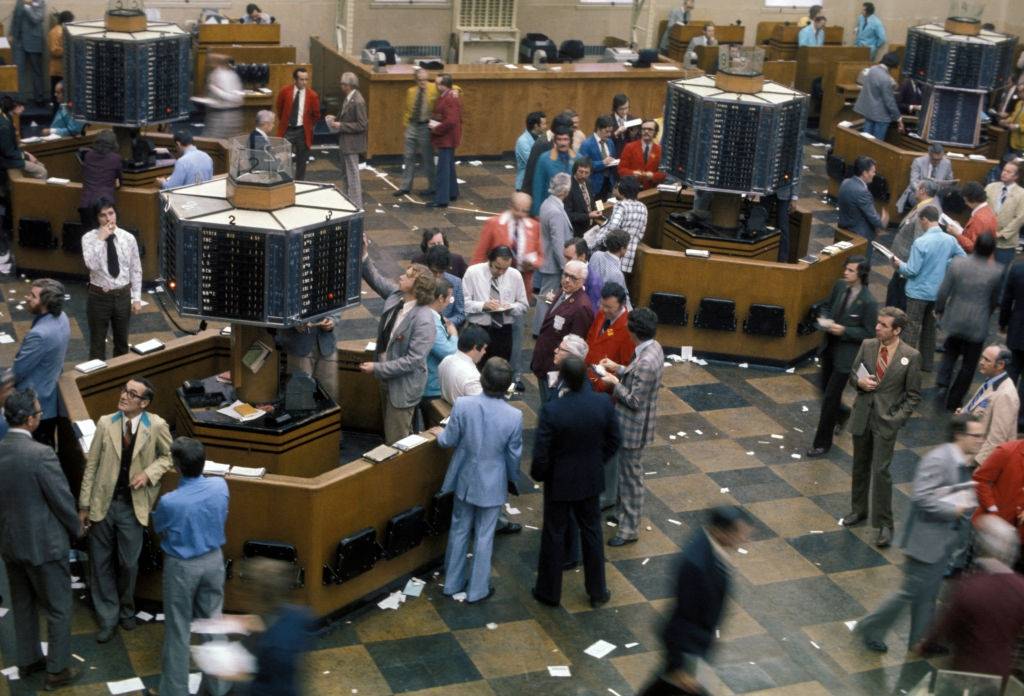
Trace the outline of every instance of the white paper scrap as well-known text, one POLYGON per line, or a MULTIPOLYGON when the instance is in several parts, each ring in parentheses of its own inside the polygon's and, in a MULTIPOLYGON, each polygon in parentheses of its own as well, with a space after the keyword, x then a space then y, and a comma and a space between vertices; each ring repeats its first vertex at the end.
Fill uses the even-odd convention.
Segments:
POLYGON ((84 582, 72 582, 71 585, 71 589, 85 589, 86 586, 84 582))
POLYGON ((534 530, 538 530, 539 528, 535 526, 527 524, 523 524, 524 528, 534 530))
POLYGON ((730 492, 730 488, 728 487, 721 487, 720 489, 720 493, 726 494, 730 492))
POLYGON ((12 681, 17 680, 20 678, 18 666, 12 666, 0 670, 0 674, 12 681))
POLYGON ((452 599, 458 602, 464 602, 468 596, 466 592, 459 592, 452 595, 452 599))
POLYGON ((571 677, 571 674, 569 666, 549 666, 547 667, 550 677, 571 677))
POLYGON ((505 505, 506 514, 514 516, 519 514, 522 512, 517 508, 513 507, 507 503, 505 505))
POLYGON ((800 454, 796 453, 792 453, 791 456, 791 458, 798 460, 799 460, 802 458, 800 454))
POLYGON ((165 618, 164 614, 162 613, 157 613, 154 619, 158 622, 163 622, 165 618))
POLYGON ((853 631, 857 624, 857 620, 851 620, 844 622, 849 631, 853 631))
POLYGON ((668 522, 669 522, 678 526, 680 526, 683 524, 679 521, 671 518, 668 518, 668 522))
POLYGON ((412 577, 407 583, 403 591, 406 596, 413 597, 418 597, 420 596, 425 585, 425 581, 412 577))
POLYGON ((784 436, 780 434, 773 434, 775 433, 771 434, 771 438, 776 439, 780 439, 778 440, 784 439, 784 436))
POLYGON ((73 652, 72 657, 78 661, 84 663, 85 659, 79 655, 74 653, 73 652))
POLYGON ((747 555, 749 552, 744 548, 741 547, 737 549, 738 553, 742 555, 747 555))
POLYGON ((795 367, 791 367, 784 371, 789 374, 794 374, 795 372, 795 367))
POLYGON ((588 655, 600 659, 604 657, 617 648, 615 645, 603 640, 599 640, 583 651, 588 655))
POLYGON ((625 648, 630 649, 637 646, 640 643, 636 642, 632 642, 624 645, 625 648))
POLYGON ((694 432, 698 435, 703 435, 703 434, 702 430, 699 429, 695 429, 694 432))
POLYGON ((822 534, 823 532, 823 530, 810 530, 809 533, 812 534, 822 534))
POLYGON ((809 412, 809 408, 805 405, 802 405, 801 407, 801 411, 804 412, 809 412))
POLYGON ((202 675, 201 671, 196 673, 190 673, 188 680, 188 688, 190 694, 198 694, 202 679, 202 675))
POLYGON ((138 691, 145 691, 146 687, 141 678, 137 677, 126 679, 126 680, 107 682, 107 686, 111 694, 123 694, 138 691))
POLYGON ((399 591, 395 591, 390 594, 383 600, 377 603, 379 608, 385 610, 389 609, 392 610, 397 610, 401 604, 405 601, 405 594, 399 591))
POLYGON ((819 644, 812 640, 810 642, 812 646, 819 650, 821 649, 819 644))
POLYGON ((147 612, 141 610, 137 612, 136 617, 141 620, 147 622, 151 621, 154 617, 153 615, 147 612))
POLYGON ((0 334, 0 344, 14 343, 15 339, 5 332, 0 334))
POLYGON ((743 363, 739 363, 738 366, 739 368, 746 369, 749 367, 749 364, 745 362, 743 363))
POLYGON ((647 564, 650 560, 650 558, 648 557, 643 560, 641 565, 643 566, 647 564))
POLYGON ((478 221, 486 221, 490 219, 488 216, 478 215, 474 218, 478 221))
POLYGON ((9 609, 4 607, 0 607, 0 618, 3 618, 9 611, 9 609))
POLYGON ((490 630, 496 630, 499 624, 492 622, 486 624, 486 628, 490 630))

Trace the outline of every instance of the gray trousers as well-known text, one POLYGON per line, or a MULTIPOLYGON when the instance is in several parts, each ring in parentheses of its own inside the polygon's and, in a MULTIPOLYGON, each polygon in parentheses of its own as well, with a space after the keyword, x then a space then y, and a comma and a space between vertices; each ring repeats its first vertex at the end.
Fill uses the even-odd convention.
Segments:
MULTIPOLYGON (((199 557, 184 560, 165 554, 163 572, 163 605, 165 616, 165 626, 162 656, 162 671, 159 689, 160 696, 188 696, 188 683, 190 652, 190 625, 193 619, 213 617, 222 614, 225 573, 222 551, 217 549, 199 557)), ((215 694, 227 693, 226 685, 207 678, 205 682, 209 691, 215 694)))
POLYGON ((348 197, 357 207, 363 208, 359 164, 359 157, 358 153, 339 153, 339 160, 340 160, 345 180, 345 190, 348 197))
POLYGON ((604 490, 600 497, 600 508, 604 509, 615 505, 618 499, 619 485, 619 454, 618 452, 604 463, 604 490))
POLYGON ((380 390, 382 405, 383 424, 385 443, 390 445, 414 432, 413 422, 416 410, 416 405, 400 409, 391 404, 386 384, 381 383, 380 390))
POLYGON ((908 321, 901 338, 921 353, 921 370, 931 372, 933 368, 936 339, 936 321, 933 312, 935 301, 925 301, 907 297, 907 309, 908 321))
POLYGON ((56 674, 70 667, 71 653, 70 643, 72 611, 71 579, 68 558, 35 566, 4 558, 10 589, 16 644, 16 662, 19 667, 25 667, 43 658, 41 650, 38 613, 41 608, 46 617, 48 649, 46 657, 47 673, 56 674))
POLYGON ((643 505, 644 488, 642 462, 643 448, 635 449, 621 448, 619 452, 618 506, 616 512, 618 519, 618 536, 627 539, 634 539, 638 537, 643 505))
POLYGON ((525 326, 525 313, 513 317, 512 328, 512 337, 510 365, 513 371, 514 379, 520 380, 524 371, 522 353, 523 351, 523 342, 525 326))
POLYGON ((299 356, 288 354, 287 359, 287 370, 289 374, 300 371, 314 379, 321 385, 336 402, 338 401, 338 371, 337 350, 329 355, 324 355, 319 348, 319 342, 315 341, 311 354, 306 356, 299 356))
POLYGON ((435 181, 436 176, 433 151, 430 141, 430 132, 427 124, 410 123, 406 128, 404 141, 403 162, 404 169, 402 181, 400 188, 411 191, 417 169, 421 167, 421 174, 427 177, 429 190, 434 190, 436 186, 435 181))
POLYGON ((100 628, 113 627, 120 621, 135 616, 134 594, 138 570, 138 562, 143 542, 143 528, 136 516, 131 502, 114 496, 104 520, 94 524, 90 530, 88 539, 91 570, 91 593, 100 628))
POLYGON ((900 589, 889 597, 873 612, 858 622, 856 630, 866 640, 884 641, 885 636, 905 606, 909 605, 911 616, 911 622, 908 646, 912 648, 922 639, 933 622, 936 602, 942 583, 948 557, 948 552, 934 563, 925 563, 909 557, 905 558, 904 575, 900 589))
POLYGON ((547 312, 551 308, 552 304, 547 303, 544 298, 549 291, 555 291, 556 295, 560 292, 561 273, 545 273, 537 271, 534 276, 536 282, 540 288, 535 308, 533 331, 534 336, 539 334, 542 325, 547 312))

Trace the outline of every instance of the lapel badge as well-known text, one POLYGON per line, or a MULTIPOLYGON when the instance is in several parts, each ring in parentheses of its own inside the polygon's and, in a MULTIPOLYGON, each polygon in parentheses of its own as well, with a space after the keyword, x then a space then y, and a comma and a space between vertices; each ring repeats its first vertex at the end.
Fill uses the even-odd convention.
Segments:
POLYGON ((906 366, 909 364, 909 360, 907 357, 903 357, 900 361, 901 365, 906 366))

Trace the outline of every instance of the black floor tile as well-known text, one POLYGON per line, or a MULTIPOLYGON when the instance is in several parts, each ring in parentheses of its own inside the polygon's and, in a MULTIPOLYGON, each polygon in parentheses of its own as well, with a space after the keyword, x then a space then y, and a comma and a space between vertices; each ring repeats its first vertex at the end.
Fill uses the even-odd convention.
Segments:
POLYGON ((816 565, 825 573, 831 573, 883 565, 889 563, 886 559, 848 530, 826 531, 820 534, 809 534, 787 540, 789 544, 798 550, 803 556, 816 565))

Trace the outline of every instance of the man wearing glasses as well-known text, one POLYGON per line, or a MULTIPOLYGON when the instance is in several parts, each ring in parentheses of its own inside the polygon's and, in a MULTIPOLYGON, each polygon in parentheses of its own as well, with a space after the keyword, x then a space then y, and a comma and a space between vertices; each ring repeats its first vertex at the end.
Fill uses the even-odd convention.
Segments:
POLYGON ((121 389, 117 412, 100 417, 88 454, 79 497, 79 518, 88 535, 91 564, 91 593, 98 625, 97 642, 106 643, 112 638, 118 626, 128 631, 135 628, 134 591, 143 539, 143 528, 148 525, 150 512, 158 498, 162 476, 173 467, 170 455, 171 437, 167 423, 159 416, 146 411, 154 396, 154 386, 144 377, 132 377, 121 389))
POLYGON ((663 182, 666 177, 666 173, 659 170, 661 155, 661 146, 654 141, 658 134, 659 128, 656 121, 652 119, 643 122, 641 126, 641 139, 632 141, 626 144, 622 151, 618 170, 619 178, 634 176, 640 182, 642 190, 650 189, 663 182))
MULTIPOLYGON (((550 298, 551 304, 545 316, 536 341, 531 364, 531 370, 537 378, 542 404, 558 394, 549 390, 549 373, 555 370, 554 359, 555 348, 561 344, 563 337, 569 334, 585 336, 593 320, 594 314, 590 300, 584 289, 587 273, 587 266, 583 261, 572 260, 565 263, 560 284, 560 294, 550 298)), ((539 297, 538 302, 547 302, 549 297, 539 297)))

